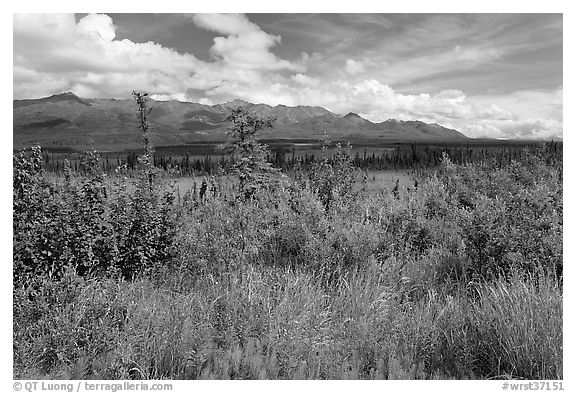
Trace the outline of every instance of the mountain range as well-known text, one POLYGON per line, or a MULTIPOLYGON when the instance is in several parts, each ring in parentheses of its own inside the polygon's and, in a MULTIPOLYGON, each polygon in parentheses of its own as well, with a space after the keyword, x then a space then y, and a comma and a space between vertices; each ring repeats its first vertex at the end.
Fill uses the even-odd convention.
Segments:
MULTIPOLYGON (((301 140, 319 140, 326 131, 331 139, 368 139, 386 142, 419 141, 443 141, 466 140, 466 136, 459 132, 434 123, 430 124, 419 121, 402 121, 390 119, 380 123, 374 123, 354 113, 349 113, 343 116, 318 106, 295 106, 255 104, 239 100, 213 105, 174 101, 150 101, 149 106, 153 108, 149 117, 151 125, 150 131, 153 145, 180 145, 202 142, 220 142, 226 140, 226 131, 229 123, 226 119, 232 109, 241 106, 258 115, 276 117, 274 129, 261 131, 260 137, 264 139, 301 140)), ((69 92, 38 99, 13 100, 13 127, 14 149, 36 144, 55 148, 66 147, 79 149, 92 148, 103 150, 120 150, 141 147, 141 136, 135 114, 135 102, 131 99, 82 98, 69 92)))

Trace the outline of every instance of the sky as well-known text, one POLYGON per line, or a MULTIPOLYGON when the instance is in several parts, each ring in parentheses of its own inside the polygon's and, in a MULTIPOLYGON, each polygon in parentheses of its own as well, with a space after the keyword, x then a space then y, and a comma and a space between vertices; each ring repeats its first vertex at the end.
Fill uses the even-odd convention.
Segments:
POLYGON ((176 100, 214 104, 239 98, 254 103, 321 106, 341 115, 352 111, 376 123, 389 119, 425 121, 456 129, 471 137, 558 139, 563 136, 563 14, 13 14, 13 98, 37 98, 69 91, 86 98, 128 98, 133 90, 147 91, 157 100, 176 100))

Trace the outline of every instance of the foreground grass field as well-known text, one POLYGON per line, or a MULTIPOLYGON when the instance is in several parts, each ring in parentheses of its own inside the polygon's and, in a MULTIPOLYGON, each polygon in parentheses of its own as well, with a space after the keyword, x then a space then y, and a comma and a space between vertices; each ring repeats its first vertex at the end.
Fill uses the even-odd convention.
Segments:
POLYGON ((14 378, 168 379, 327 379, 501 378, 562 379, 562 164, 543 147, 503 166, 490 161, 458 166, 448 160, 410 189, 392 190, 390 184, 352 176, 353 187, 341 186, 345 176, 333 167, 321 169, 324 177, 304 174, 245 201, 207 192, 202 197, 190 191, 178 201, 158 179, 153 189, 144 178, 134 189, 120 176, 103 192, 101 184, 108 184, 86 159, 84 172, 59 179, 42 174, 39 155, 15 157, 14 204, 14 378), (328 195, 317 184, 334 186, 328 195))
POLYGON ((130 283, 113 280, 85 280, 72 276, 57 284, 46 286, 37 295, 43 300, 29 300, 29 293, 16 296, 17 312, 15 351, 15 378, 57 378, 94 379, 165 378, 176 379, 221 378, 259 379, 263 378, 330 379, 353 378, 402 379, 425 378, 503 378, 562 379, 562 309, 561 288, 544 278, 522 279, 477 285, 474 300, 463 287, 449 294, 431 289, 418 300, 402 304, 388 282, 389 278, 376 268, 341 279, 328 290, 310 275, 285 268, 245 268, 221 281, 206 277, 187 285, 174 276, 172 282, 156 283, 143 279, 130 283))

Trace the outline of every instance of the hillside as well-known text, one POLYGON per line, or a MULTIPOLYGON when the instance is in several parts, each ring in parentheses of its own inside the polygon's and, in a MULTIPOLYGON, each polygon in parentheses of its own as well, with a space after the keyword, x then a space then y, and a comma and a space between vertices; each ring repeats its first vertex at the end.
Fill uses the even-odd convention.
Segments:
MULTIPOLYGON (((206 141, 223 141, 226 137, 227 123, 226 118, 232 109, 241 106, 261 116, 275 116, 275 130, 267 130, 262 133, 262 138, 297 139, 320 139, 326 130, 332 137, 361 139, 366 138, 389 141, 435 141, 468 139, 462 133, 436 124, 428 124, 417 121, 399 121, 391 119, 381 123, 374 123, 354 113, 341 116, 318 106, 300 106, 292 107, 281 105, 254 104, 240 100, 213 105, 173 101, 152 101, 151 124, 152 141, 156 145, 175 145, 206 141)), ((13 100, 13 124, 14 148, 39 144, 46 147, 97 148, 103 150, 118 150, 140 146, 141 141, 134 112, 134 102, 130 99, 94 99, 82 98, 69 92, 38 99, 13 100)))

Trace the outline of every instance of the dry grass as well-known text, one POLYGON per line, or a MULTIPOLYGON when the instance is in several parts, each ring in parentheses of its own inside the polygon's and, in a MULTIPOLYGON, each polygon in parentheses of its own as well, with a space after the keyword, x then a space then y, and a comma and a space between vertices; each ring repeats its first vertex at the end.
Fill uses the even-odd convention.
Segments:
POLYGON ((15 326, 15 378, 72 378, 235 379, 480 378, 513 377, 535 379, 562 379, 562 290, 547 279, 500 281, 478 286, 476 299, 471 299, 464 287, 452 296, 432 291, 418 301, 408 304, 399 302, 383 273, 374 266, 372 270, 343 277, 331 289, 305 272, 287 269, 248 267, 218 281, 208 277, 183 282, 181 275, 161 284, 146 280, 130 283, 112 281, 86 281, 73 276, 45 291, 40 299, 29 300, 29 294, 18 293, 15 321, 34 317, 35 324, 15 326))

